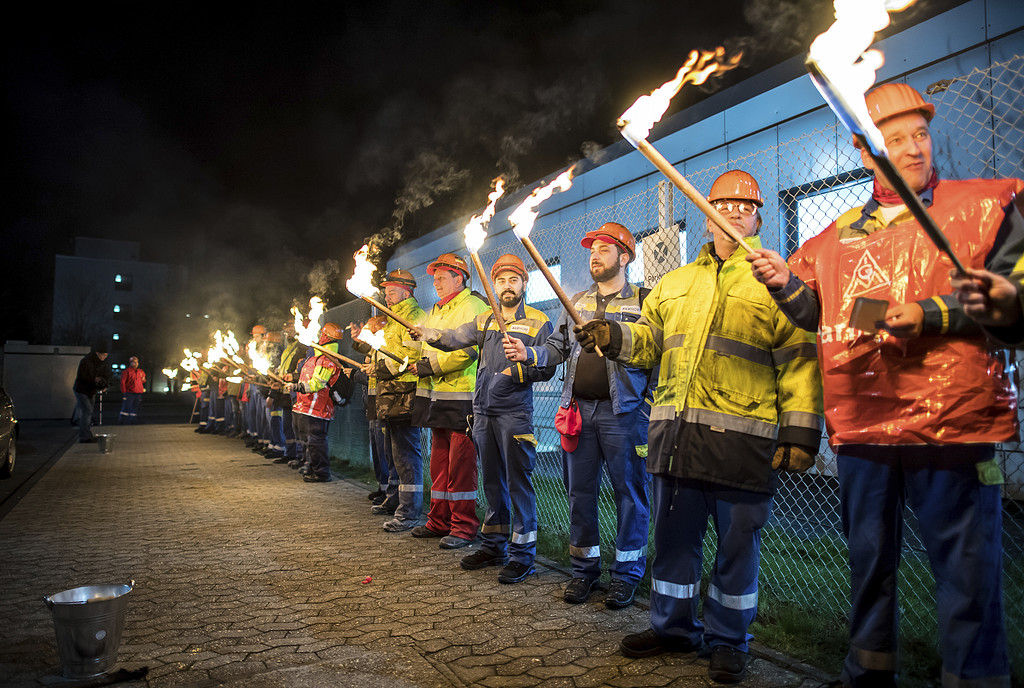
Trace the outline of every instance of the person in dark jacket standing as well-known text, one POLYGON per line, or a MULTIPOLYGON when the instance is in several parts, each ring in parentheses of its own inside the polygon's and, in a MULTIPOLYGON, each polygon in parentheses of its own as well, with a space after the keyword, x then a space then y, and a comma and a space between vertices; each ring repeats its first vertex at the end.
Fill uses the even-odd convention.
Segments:
POLYGON ((108 386, 110 373, 109 365, 105 363, 108 355, 107 343, 101 342, 94 346, 91 352, 81 359, 73 387, 77 404, 76 409, 79 427, 79 441, 83 443, 89 443, 97 441, 92 433, 91 428, 93 409, 93 401, 95 394, 102 391, 108 386))

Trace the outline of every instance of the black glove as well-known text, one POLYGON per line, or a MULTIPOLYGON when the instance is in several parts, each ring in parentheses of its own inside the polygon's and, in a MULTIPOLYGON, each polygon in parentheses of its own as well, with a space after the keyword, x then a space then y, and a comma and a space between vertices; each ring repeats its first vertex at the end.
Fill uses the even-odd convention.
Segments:
POLYGON ((416 362, 415 368, 416 374, 420 377, 429 377, 433 375, 431 366, 428 360, 424 359, 421 359, 416 362))
POLYGON ((380 381, 385 381, 393 379, 395 376, 387 366, 386 362, 382 360, 378 360, 375 367, 374 372, 375 377, 380 381))
POLYGON ((772 468, 792 472, 804 472, 815 465, 816 449, 792 444, 779 444, 772 461, 772 468))
POLYGON ((583 326, 576 325, 573 329, 577 340, 585 351, 592 353, 599 348, 604 355, 611 358, 617 357, 621 349, 621 331, 618 324, 604 319, 597 319, 586 322, 583 326))

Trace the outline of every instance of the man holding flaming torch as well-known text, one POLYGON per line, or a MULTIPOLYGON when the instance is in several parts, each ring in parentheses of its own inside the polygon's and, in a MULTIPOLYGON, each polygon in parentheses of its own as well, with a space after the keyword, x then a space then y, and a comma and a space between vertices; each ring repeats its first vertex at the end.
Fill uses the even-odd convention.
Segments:
MULTIPOLYGON (((749 659, 749 627, 757 613, 760 533, 770 516, 780 468, 802 471, 813 465, 822 432, 821 384, 813 337, 788 321, 750 273, 737 240, 709 219, 706 224, 714 237, 694 261, 664 276, 644 302, 641 319, 634 324, 595 320, 576 330, 586 350, 597 344, 610 356, 630 365, 660 368, 651 414, 647 467, 654 476, 655 557, 652 574, 651 629, 625 637, 619 644, 624 655, 643 658, 667 651, 691 652, 710 647, 709 678, 723 682, 741 681, 749 659), (698 618, 704 539, 709 518, 713 519, 717 538, 716 557, 703 606, 703 623, 698 618)), ((729 170, 716 180, 707 199, 749 246, 759 247, 761 193, 757 180, 742 170, 729 170)))
MULTIPOLYGON (((488 506, 482 529, 483 546, 461 560, 462 569, 473 570, 494 566, 504 567, 498 574, 499 582, 512 583, 524 580, 533 569, 536 552, 537 528, 536 500, 531 477, 536 461, 536 441, 533 428, 533 383, 550 379, 555 374, 556 366, 541 368, 510 362, 505 358, 502 329, 489 309, 456 329, 440 330, 425 328, 412 334, 443 352, 477 346, 480 352, 473 403, 473 440, 481 458, 484 489, 488 506)), ((525 305, 524 298, 528 274, 521 258, 507 253, 496 260, 491 270, 491 279, 500 305, 504 330, 528 347, 542 346, 552 331, 551 323, 543 312, 525 305)))
POLYGON ((376 399, 377 381, 374 372, 377 352, 370 346, 356 338, 365 326, 372 334, 381 331, 387 322, 387 316, 378 315, 370 318, 365 324, 353 323, 349 327, 352 337, 354 350, 366 356, 366 362, 362 369, 353 372, 353 381, 364 386, 363 403, 368 423, 368 434, 370 453, 375 475, 378 481, 378 489, 370 493, 368 497, 374 506, 383 504, 390 493, 396 501, 399 481, 390 446, 386 441, 384 422, 377 416, 376 399))
MULTIPOLYGON (((259 385, 250 382, 249 391, 248 424, 249 440, 245 443, 255 452, 261 452, 265 448, 262 440, 263 424, 263 409, 265 401, 262 389, 259 385)), ((257 324, 251 328, 251 339, 246 347, 247 351, 258 350, 261 346, 267 331, 264 326, 257 324)))
MULTIPOLYGON (((898 605, 897 586, 905 503, 913 507, 935 578, 944 685, 1009 686, 1009 671, 1002 599, 1001 471, 994 458, 995 444, 1017 438, 1017 397, 1008 352, 989 339, 966 314, 949 287, 951 260, 928 239, 867 150, 861 149, 863 163, 875 173, 873 198, 864 206, 850 210, 785 261, 777 253, 761 249, 749 257, 754 273, 794 324, 818 334, 828 431, 838 458, 842 515, 851 566, 850 646, 841 678, 849 686, 895 686, 897 673, 898 605)), ((911 86, 891 82, 866 94, 867 109, 884 139, 891 164, 921 198, 963 264, 970 272, 1008 276, 1022 257, 1024 222, 1014 199, 1024 188, 1021 180, 939 180, 933 165, 930 122, 936 110, 911 86)), ((988 331, 1006 342, 1021 343, 1020 334, 997 327, 988 331)))
MULTIPOLYGON (((397 490, 393 493, 390 484, 384 502, 371 508, 372 513, 382 515, 394 514, 394 518, 384 523, 382 528, 389 532, 402 532, 416 526, 422 512, 423 492, 422 459, 419 427, 413 425, 413 410, 418 378, 411 366, 403 368, 396 362, 385 356, 378 356, 373 373, 377 380, 376 394, 377 417, 383 421, 386 437, 399 479, 397 490)), ((414 324, 422 322, 424 313, 413 295, 417 283, 409 271, 398 269, 388 273, 381 283, 387 307, 400 317, 414 324)), ((386 348, 398 356, 405 356, 411 362, 419 358, 418 344, 410 339, 406 327, 395 319, 389 317, 382 330, 386 348)))
MULTIPOLYGON (((577 434, 562 433, 563 473, 570 507, 570 556, 574 575, 563 593, 566 603, 585 603, 601 576, 601 563, 598 504, 602 463, 606 467, 613 487, 617 513, 615 560, 610 566, 611 583, 605 599, 605 606, 616 609, 632 605, 635 589, 646 568, 649 510, 643 457, 647 449, 647 398, 650 376, 646 369, 613 361, 593 351, 585 352, 568 331, 572 320, 564 309, 546 345, 528 348, 517 338, 506 339, 504 345, 508 359, 543 367, 569 361, 560 403, 562 416, 575 416, 577 434)), ((632 322, 640 317, 642 300, 650 290, 632 286, 626 280, 627 265, 635 259, 635 239, 626 227, 616 222, 607 222, 584 236, 580 244, 590 251, 590 270, 594 285, 570 299, 583 321, 595 318, 632 322)))
MULTIPOLYGON (((478 354, 476 347, 450 351, 438 350, 428 344, 422 344, 421 358, 414 367, 419 378, 413 424, 432 429, 430 464, 431 497, 426 524, 413 529, 412 536, 422 538, 439 537, 442 549, 454 549, 463 547, 476 540, 479 522, 476 512, 477 477, 475 448, 469 436, 468 418, 472 413, 478 354)), ((465 259, 447 252, 428 265, 427 272, 431 276, 439 300, 424 320, 422 327, 435 330, 451 329, 473 322, 478 315, 489 310, 488 305, 468 290, 469 269, 465 259)))

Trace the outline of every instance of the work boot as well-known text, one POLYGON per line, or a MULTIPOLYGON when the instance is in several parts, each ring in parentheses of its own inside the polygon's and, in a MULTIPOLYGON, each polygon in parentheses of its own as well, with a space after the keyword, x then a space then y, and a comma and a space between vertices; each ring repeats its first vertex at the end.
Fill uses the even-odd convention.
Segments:
POLYGON ((490 566, 505 566, 509 560, 507 555, 500 555, 484 549, 481 549, 464 556, 460 562, 460 566, 466 570, 478 570, 490 566))
POLYGON ((738 683, 745 677, 749 660, 749 654, 727 645, 717 645, 712 648, 708 672, 708 677, 715 681, 723 683, 738 683))
POLYGON ((371 513, 375 515, 392 515, 395 513, 396 507, 387 505, 382 503, 381 505, 376 505, 371 507, 371 513))
POLYGON ((379 497, 385 494, 383 490, 379 489, 369 493, 367 499, 372 502, 379 497))
POLYGON ((294 469, 299 469, 302 465, 302 461, 297 459, 293 459, 287 462, 288 467, 294 469))
POLYGON ((658 635, 652 628, 647 630, 625 636, 620 642, 620 650, 623 655, 633 658, 641 658, 654 656, 667 652, 674 652, 685 653, 699 651, 700 647, 683 638, 671 638, 658 635))
POLYGON ((278 457, 273 460, 273 463, 278 464, 285 464, 289 462, 289 461, 288 457, 281 455, 283 456, 278 457))
POLYGON ((410 531, 413 538, 443 538, 447 536, 447 533, 440 533, 431 529, 424 525, 420 526, 417 526, 410 531))
POLYGON ((453 535, 448 535, 441 538, 438 546, 442 549, 457 549, 465 547, 475 542, 476 538, 469 539, 453 535))
POLYGON ((501 570, 498 575, 498 579, 499 583, 508 584, 512 584, 521 582, 536 571, 534 567, 517 561, 512 561, 501 570))
POLYGON ((633 601, 635 593, 635 586, 622 579, 612 579, 605 600, 605 607, 612 609, 620 609, 625 608, 631 605, 633 601))
POLYGON ((415 526, 418 519, 408 518, 397 518, 397 517, 384 523, 382 527, 386 532, 403 532, 411 529, 415 526))
POLYGON ((580 576, 571 578, 573 579, 566 586, 563 596, 564 601, 571 604, 579 604, 587 601, 597 581, 594 579, 590 579, 580 576))
POLYGON ((386 493, 383 492, 371 502, 375 506, 383 504, 386 501, 387 497, 386 493))

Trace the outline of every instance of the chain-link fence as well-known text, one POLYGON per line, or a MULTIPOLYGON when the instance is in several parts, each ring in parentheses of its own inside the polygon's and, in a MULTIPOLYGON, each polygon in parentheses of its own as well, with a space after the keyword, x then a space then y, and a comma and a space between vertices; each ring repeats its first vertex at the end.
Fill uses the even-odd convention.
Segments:
MULTIPOLYGON (((732 168, 747 170, 759 180, 764 195, 762 243, 787 255, 845 211, 864 202, 871 194, 871 180, 845 130, 833 123, 738 158, 717 150, 676 166, 696 188, 706 191, 720 174, 732 168)), ((844 623, 849 591, 846 545, 841 531, 835 457, 824 441, 816 467, 802 475, 784 474, 770 522, 762 537, 761 606, 783 603, 844 623)), ((695 258, 708 239, 705 217, 667 182, 636 192, 614 190, 540 219, 530 237, 569 295, 590 285, 588 254, 578 243, 584 232, 612 219, 630 228, 638 239, 637 260, 629 266, 629 281, 653 287, 664 274, 695 258)), ((939 111, 933 124, 936 163, 943 178, 1024 176, 1024 58, 1020 57, 923 88, 939 111)), ((1000 458, 1006 479, 1004 495, 1005 595, 1010 644, 1018 674, 1024 670, 1024 512, 1024 448, 1018 442, 1001 447, 1000 458)), ((558 437, 553 425, 565 367, 559 375, 534 386, 538 463, 534 476, 541 530, 568 541, 569 524, 558 437)), ((908 512, 901 582, 901 612, 904 633, 935 644, 934 583, 912 513, 908 512)), ((532 271, 526 301, 556 321, 561 305, 518 241, 508 232, 489 238, 480 255, 485 266, 504 253, 518 254, 532 271)), ((350 461, 358 451, 365 457, 366 432, 361 407, 353 407, 332 424, 332 446, 342 447, 350 461)), ((600 503, 603 554, 608 562, 614 557, 615 509, 606 475, 600 503)), ((417 297, 422 305, 435 302, 428 277, 419 273, 417 297)), ((709 570, 714 546, 709 536, 704 565, 709 570)), ((365 307, 359 302, 345 306, 365 317, 365 307)), ((461 235, 445 250, 461 251, 461 235)))

